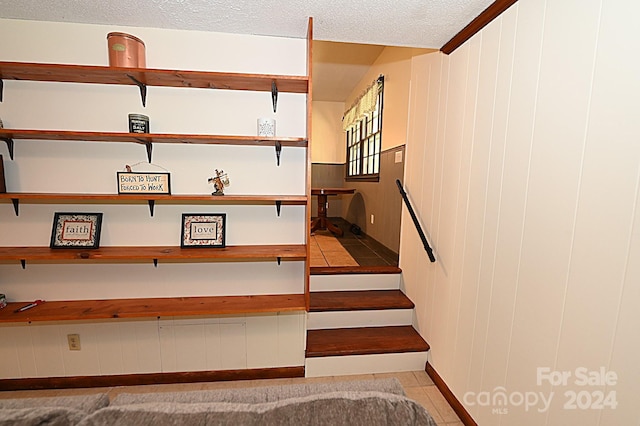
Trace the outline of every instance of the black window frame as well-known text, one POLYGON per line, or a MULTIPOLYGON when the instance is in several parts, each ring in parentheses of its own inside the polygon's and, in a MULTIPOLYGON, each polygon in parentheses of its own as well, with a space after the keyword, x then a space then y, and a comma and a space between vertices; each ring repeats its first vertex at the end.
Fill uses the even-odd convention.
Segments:
POLYGON ((382 143, 382 129, 384 90, 384 77, 380 76, 377 81, 380 85, 375 111, 369 113, 364 117, 357 121, 345 131, 346 151, 345 181, 374 182, 378 182, 380 175, 380 162, 382 143))

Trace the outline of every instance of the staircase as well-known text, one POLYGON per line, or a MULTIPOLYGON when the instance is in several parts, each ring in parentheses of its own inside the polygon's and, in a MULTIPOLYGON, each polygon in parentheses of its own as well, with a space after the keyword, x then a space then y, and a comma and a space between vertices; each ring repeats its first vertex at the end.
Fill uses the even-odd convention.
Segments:
POLYGON ((400 291, 400 271, 396 270, 391 273, 374 273, 382 270, 367 273, 329 274, 327 270, 316 269, 311 276, 310 311, 308 316, 305 376, 310 377, 424 370, 429 346, 412 326, 414 304, 400 291))

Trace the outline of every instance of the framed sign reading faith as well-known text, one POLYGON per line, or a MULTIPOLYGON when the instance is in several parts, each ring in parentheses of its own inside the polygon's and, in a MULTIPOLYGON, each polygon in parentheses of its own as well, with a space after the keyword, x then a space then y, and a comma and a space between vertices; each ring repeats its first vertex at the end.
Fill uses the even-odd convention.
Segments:
POLYGON ((181 248, 192 247, 210 247, 225 248, 225 230, 226 214, 199 214, 182 214, 181 248))
POLYGON ((54 216, 53 226, 50 245, 51 248, 98 248, 99 244, 102 218, 103 213, 62 213, 56 212, 54 216))
POLYGON ((118 194, 171 194, 170 183, 170 173, 166 172, 117 172, 118 194))

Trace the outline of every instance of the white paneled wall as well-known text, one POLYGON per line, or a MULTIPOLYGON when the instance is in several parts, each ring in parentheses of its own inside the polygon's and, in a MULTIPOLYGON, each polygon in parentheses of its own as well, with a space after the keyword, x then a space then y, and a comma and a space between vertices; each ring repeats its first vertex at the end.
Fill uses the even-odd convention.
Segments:
MULTIPOLYGON (((304 366, 304 313, 293 314, 177 320, 24 325, 0 327, 2 377, 34 377, 294 366, 304 366), (73 353, 67 349, 66 334, 81 333, 82 351, 73 353)), ((299 195, 305 194, 306 148, 284 147, 277 167, 274 147, 170 144, 154 144, 152 165, 142 144, 15 140, 15 159, 11 162, 4 142, 1 146, 8 192, 116 193, 116 172, 131 164, 134 171, 171 171, 172 194, 210 194, 213 188, 206 181, 218 168, 228 173, 231 185, 224 191, 229 194, 276 194, 299 195)), ((137 86, 36 82, 5 80, 0 115, 6 128, 77 130, 127 132, 129 112, 149 115, 151 132, 235 135, 256 135, 258 117, 276 118, 278 137, 306 137, 306 95, 280 93, 277 113, 273 112, 270 92, 233 91, 183 88, 149 87, 146 108, 142 107, 137 86)), ((145 41, 148 68, 295 75, 307 75, 306 40, 213 33, 0 19, 0 60, 106 66, 108 62, 106 34, 115 30, 133 34, 145 41)), ((56 300, 269 294, 303 294, 305 277, 304 261, 277 262, 207 262, 143 264, 28 264, 24 271, 18 263, 0 265, 0 290, 9 301, 56 300)), ((152 218, 146 205, 88 204, 20 204, 20 215, 16 217, 10 203, 0 203, 0 246, 48 246, 54 212, 104 212, 100 246, 179 245, 181 213, 226 213, 226 244, 231 245, 272 244, 305 244, 305 206, 283 206, 279 217, 274 205, 182 205, 158 203, 152 218)))
POLYGON ((304 365, 304 313, 273 314, 237 316, 225 316, 210 318, 184 318, 151 320, 82 322, 35 323, 28 325, 0 325, 0 338, 3 343, 0 347, 0 378, 81 376, 242 369, 284 367, 304 365), (81 351, 68 350, 67 334, 80 334, 81 351))
POLYGON ((587 425, 640 424, 636 401, 640 388, 638 325, 640 321, 638 212, 637 208, 640 173, 640 64, 636 52, 640 29, 635 21, 640 5, 623 0, 521 0, 448 57, 438 53, 417 57, 413 60, 405 186, 436 253, 437 263, 430 264, 408 214, 403 217, 400 266, 403 270, 403 286, 417 306, 416 326, 431 345, 430 362, 478 423, 485 425, 587 425), (537 379, 540 368, 567 374, 566 384, 537 379), (587 372, 594 376, 592 384, 582 384, 579 373, 587 372), (603 371, 618 378, 596 383, 603 371), (527 408, 520 396, 538 400, 527 408), (492 397, 503 395, 509 399, 502 405, 492 397), (573 406, 571 396, 581 397, 573 406), (545 407, 541 397, 551 401, 545 407))

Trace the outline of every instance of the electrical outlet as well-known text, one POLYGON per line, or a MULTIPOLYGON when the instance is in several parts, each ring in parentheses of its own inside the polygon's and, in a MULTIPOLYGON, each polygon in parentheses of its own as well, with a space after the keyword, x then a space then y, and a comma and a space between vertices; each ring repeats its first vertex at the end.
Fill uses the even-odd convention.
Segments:
POLYGON ((372 213, 370 219, 371 224, 374 224, 374 216, 372 213))
POLYGON ((81 350, 80 338, 79 334, 67 334, 69 350, 72 350, 77 351, 81 350))

